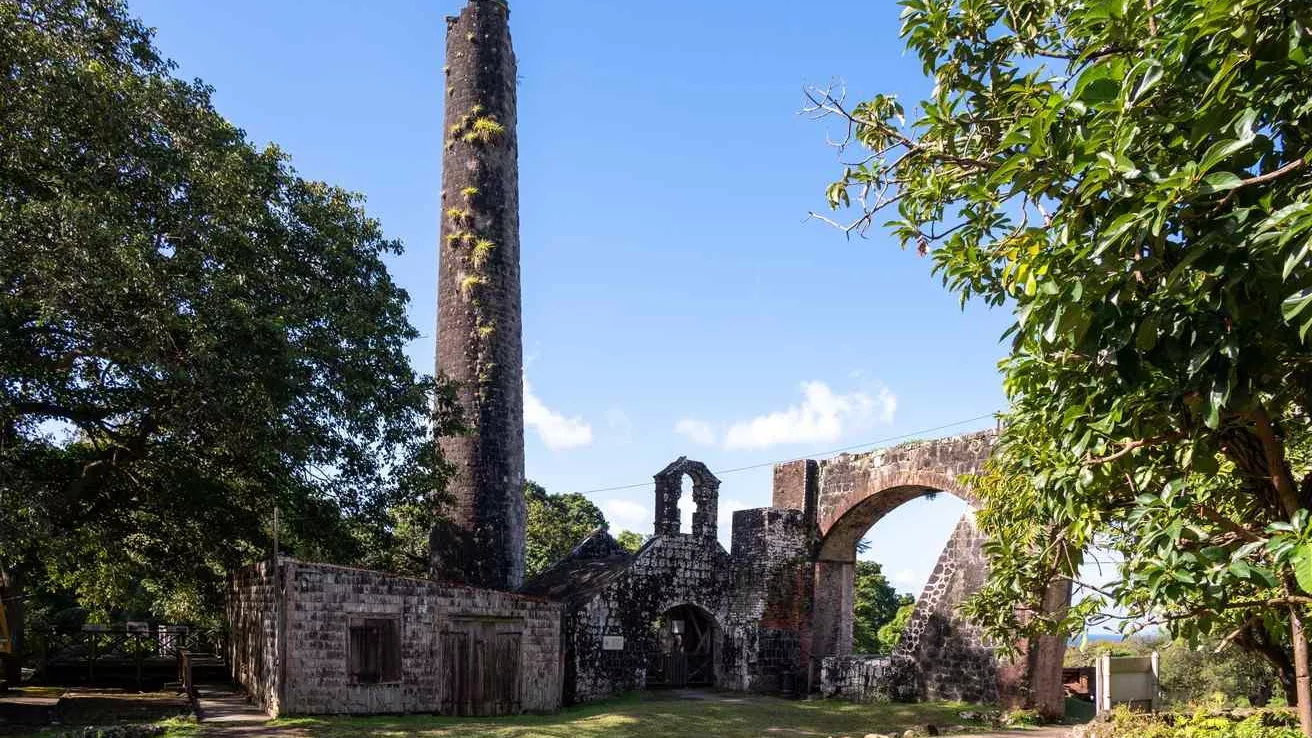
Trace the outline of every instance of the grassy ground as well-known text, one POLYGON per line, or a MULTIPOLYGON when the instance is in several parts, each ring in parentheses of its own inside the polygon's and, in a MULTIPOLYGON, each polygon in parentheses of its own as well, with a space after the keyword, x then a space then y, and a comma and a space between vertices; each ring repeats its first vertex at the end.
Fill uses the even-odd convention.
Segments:
POLYGON ((698 699, 682 699, 666 694, 637 695, 548 715, 487 719, 458 719, 423 716, 298 718, 277 720, 268 726, 277 732, 309 738, 386 737, 412 735, 442 738, 654 738, 658 736, 738 738, 857 735, 891 732, 929 723, 941 726, 963 724, 957 713, 971 708, 963 704, 895 704, 861 705, 829 701, 795 701, 731 694, 707 694, 698 699))
POLYGON ((139 693, 122 690, 104 690, 25 687, 7 694, 5 699, 15 699, 37 697, 58 698, 57 706, 49 708, 28 709, 16 717, 0 703, 0 738, 10 738, 16 736, 48 736, 92 725, 137 724, 162 723, 171 731, 175 725, 184 728, 189 719, 190 705, 186 699, 172 692, 139 693), (52 719, 58 724, 44 725, 52 719))

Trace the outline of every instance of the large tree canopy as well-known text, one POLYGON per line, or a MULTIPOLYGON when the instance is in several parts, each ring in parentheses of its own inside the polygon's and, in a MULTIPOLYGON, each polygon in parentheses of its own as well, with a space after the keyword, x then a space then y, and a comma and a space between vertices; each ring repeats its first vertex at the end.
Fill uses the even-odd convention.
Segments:
POLYGON ((441 486, 446 471, 431 438, 451 430, 451 396, 413 371, 402 349, 418 335, 405 316, 406 295, 389 277, 383 258, 401 250, 361 208, 359 195, 298 177, 276 146, 258 149, 212 107, 209 87, 176 79, 152 45, 150 32, 116 0, 0 0, 0 567, 10 588, 35 578, 76 591, 88 605, 109 611, 143 597, 160 617, 191 618, 213 613, 224 568, 269 553, 273 508, 281 507, 286 545, 296 553, 352 562, 392 543, 419 503, 441 486))
POLYGON ((1312 592, 1312 470, 1294 447, 1308 435, 1312 398, 1312 161, 1312 5, 1285 0, 903 0, 902 35, 935 85, 908 122, 902 102, 884 95, 852 105, 834 90, 813 90, 814 111, 842 123, 850 164, 828 193, 832 206, 861 209, 843 228, 860 233, 883 220, 902 243, 932 257, 935 269, 959 296, 1014 308, 1011 351, 1002 364, 1009 401, 1002 461, 983 485, 994 569, 977 614, 1002 633, 1042 619, 1013 616, 1015 603, 1037 605, 1052 575, 1076 577, 1085 548, 1108 540, 1124 554, 1123 581, 1103 592, 1107 600, 1137 612, 1163 615, 1177 631, 1257 639, 1288 622, 1305 733, 1312 735, 1312 701, 1302 620, 1312 592))

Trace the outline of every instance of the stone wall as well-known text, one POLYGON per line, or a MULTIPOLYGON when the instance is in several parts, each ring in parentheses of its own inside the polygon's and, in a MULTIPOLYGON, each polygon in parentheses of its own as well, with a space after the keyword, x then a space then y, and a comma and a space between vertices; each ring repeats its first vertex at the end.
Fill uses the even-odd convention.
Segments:
POLYGON ((810 551, 813 538, 803 511, 772 508, 761 508, 734 512, 731 556, 733 567, 733 600, 730 613, 730 628, 724 663, 726 680, 723 686, 750 691, 775 691, 803 684, 809 653, 812 586, 810 551))
POLYGON ((953 700, 973 702, 999 702, 997 661, 994 650, 984 637, 980 628, 959 615, 955 609, 981 587, 988 572, 982 548, 984 538, 975 526, 973 513, 967 513, 958 523, 933 571, 893 654, 895 662, 904 660, 916 666, 915 679, 919 698, 930 700, 953 700))
POLYGON ((826 698, 835 698, 858 702, 885 701, 905 692, 892 683, 895 672, 891 657, 885 656, 856 655, 852 656, 833 656, 822 659, 820 674, 820 694, 826 698))
MULTIPOLYGON (((520 701, 524 711, 548 711, 559 707, 561 690, 561 606, 541 599, 488 590, 446 586, 427 580, 401 577, 378 572, 283 559, 282 564, 286 625, 281 703, 260 702, 267 708, 285 714, 440 712, 439 698, 449 676, 442 667, 441 634, 470 622, 509 623, 520 635, 520 701), (394 618, 400 620, 401 648, 401 679, 396 683, 352 684, 347 663, 348 622, 352 616, 394 618)), ((268 590, 272 572, 267 565, 257 565, 237 573, 230 606, 234 632, 242 631, 244 641, 273 643, 272 633, 254 638, 255 628, 271 628, 271 619, 256 621, 242 614, 270 607, 260 594, 268 590)), ((233 676, 260 701, 260 694, 278 690, 277 681, 253 666, 242 666, 233 676)))
POLYGON ((714 619, 717 630, 717 684, 723 683, 724 636, 732 593, 732 569, 729 556, 715 538, 686 534, 654 536, 616 577, 598 590, 579 600, 566 616, 567 659, 572 662, 566 669, 575 677, 566 697, 570 702, 587 702, 646 687, 646 674, 651 658, 661 650, 653 625, 661 615, 672 608, 686 604, 696 606, 714 619), (623 648, 606 650, 606 636, 623 638, 623 648))
POLYGON ((235 682, 244 686, 256 705, 273 714, 279 713, 278 653, 276 635, 277 602, 274 596, 273 567, 270 562, 262 562, 230 574, 228 584, 227 616, 229 625, 228 658, 235 682))

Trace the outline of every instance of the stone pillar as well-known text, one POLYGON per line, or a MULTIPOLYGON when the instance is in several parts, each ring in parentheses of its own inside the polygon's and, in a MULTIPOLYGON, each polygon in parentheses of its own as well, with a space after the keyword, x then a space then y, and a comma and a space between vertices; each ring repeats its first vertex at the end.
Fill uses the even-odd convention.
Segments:
POLYGON ((452 500, 447 513, 450 525, 436 527, 431 537, 433 574, 436 579, 498 589, 515 589, 523 582, 525 525, 520 268, 516 118, 516 63, 508 26, 509 9, 501 0, 471 0, 458 17, 447 18, 445 109, 441 237, 438 284, 437 371, 456 383, 467 434, 441 439, 442 452, 457 470, 448 487, 452 500))
POLYGON ((855 561, 830 561, 822 560, 816 562, 814 592, 811 659, 817 660, 829 656, 849 655, 852 649, 854 618, 854 591, 855 561))
POLYGON ((772 506, 777 508, 801 510, 804 514, 804 520, 808 526, 815 526, 819 491, 819 463, 813 460, 796 460, 775 465, 773 469, 772 506))

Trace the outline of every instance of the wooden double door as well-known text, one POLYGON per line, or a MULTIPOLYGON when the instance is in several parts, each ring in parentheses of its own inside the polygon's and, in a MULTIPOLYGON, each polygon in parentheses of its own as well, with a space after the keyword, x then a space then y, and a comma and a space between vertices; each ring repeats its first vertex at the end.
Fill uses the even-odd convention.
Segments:
POLYGON ((456 716, 492 716, 517 714, 522 711, 521 684, 521 652, 522 622, 518 620, 456 620, 441 635, 441 656, 442 680, 440 710, 441 714, 456 716))

